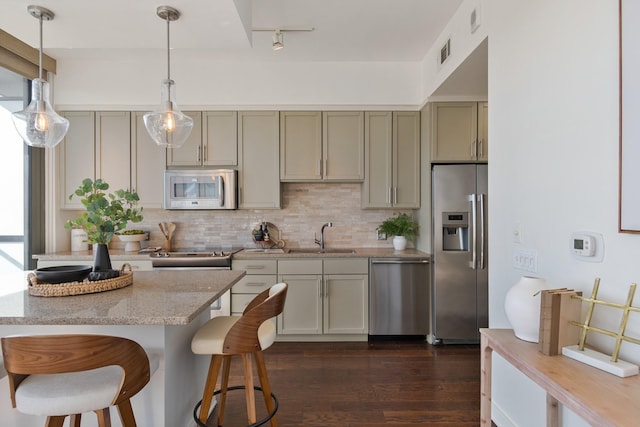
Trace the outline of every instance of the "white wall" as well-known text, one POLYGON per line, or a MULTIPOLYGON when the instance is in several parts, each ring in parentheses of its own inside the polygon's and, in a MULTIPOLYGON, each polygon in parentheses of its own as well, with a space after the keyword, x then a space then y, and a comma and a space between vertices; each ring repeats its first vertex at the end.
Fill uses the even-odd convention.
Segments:
MULTIPOLYGON (((172 57, 171 77, 176 81, 177 101, 181 109, 219 109, 286 108, 292 106, 298 109, 323 107, 348 109, 352 107, 418 110, 422 95, 416 88, 419 81, 420 62, 379 62, 375 63, 355 62, 257 62, 245 60, 220 60, 196 55, 192 52, 177 51, 172 57)), ((161 62, 165 57, 154 58, 147 56, 104 60, 82 59, 71 60, 62 58, 58 62, 58 73, 56 77, 56 108, 60 110, 81 109, 150 109, 160 103, 160 81, 166 77, 166 63, 161 62)))
MULTIPOLYGON (((490 222, 490 327, 509 327, 503 308, 504 294, 524 273, 511 267, 512 253, 518 245, 512 242, 512 229, 520 224, 522 240, 520 246, 538 251, 538 276, 546 278, 551 286, 564 286, 590 292, 595 278, 602 277, 599 296, 603 299, 624 302, 630 283, 640 280, 640 236, 617 233, 618 156, 618 2, 594 0, 543 0, 532 2, 505 0, 488 0, 483 2, 483 25, 488 24, 489 50, 489 133, 491 141, 491 157, 489 166, 490 222), (605 254, 603 263, 587 263, 574 260, 570 254, 570 233, 580 229, 604 234, 605 254)), ((538 388, 496 359, 493 388, 494 405, 504 412, 493 411, 499 426, 515 425, 524 427, 545 425, 544 396, 538 388)), ((598 314, 595 325, 617 330, 621 314, 613 310, 598 314)), ((640 347, 628 343, 622 345, 621 359, 640 364, 640 347)), ((634 337, 640 336, 640 319, 632 314, 627 332, 634 337)), ((564 426, 587 425, 564 410, 564 426)), ((608 352, 614 344, 608 338, 593 341, 608 352)))

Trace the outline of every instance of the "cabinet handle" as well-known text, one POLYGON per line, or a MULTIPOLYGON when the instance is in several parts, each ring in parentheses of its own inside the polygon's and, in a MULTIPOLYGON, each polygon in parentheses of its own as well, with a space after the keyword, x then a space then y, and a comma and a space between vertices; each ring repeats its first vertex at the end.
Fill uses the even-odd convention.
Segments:
POLYGON ((319 177, 320 176, 322 176, 322 160, 318 160, 318 169, 317 169, 319 177))
POLYGON ((326 179, 328 172, 327 165, 327 161, 325 158, 324 162, 323 173, 323 177, 325 177, 326 179))
POLYGON ((388 190, 388 196, 387 201, 388 199, 388 204, 392 204, 392 195, 391 197, 392 191, 392 187, 389 187, 388 190))
POLYGON ((479 157, 484 157, 483 140, 484 139, 480 139, 479 142, 479 157))
POLYGON ((266 284, 266 282, 247 282, 246 285, 249 286, 265 286, 266 284))
POLYGON ((203 145, 202 152, 203 150, 203 161, 206 162, 207 162, 208 158, 208 147, 203 145))
POLYGON ((196 148, 197 162, 200 162, 201 160, 201 146, 197 146, 196 148))
POLYGON ((263 265, 248 265, 244 268, 248 270, 249 269, 255 270, 256 269, 263 269, 266 267, 263 265))
POLYGON ((477 139, 474 139, 472 143, 471 150, 471 157, 476 160, 478 151, 477 146, 477 139))
POLYGON ((398 201, 398 188, 396 187, 394 187, 394 205, 397 205, 398 201))

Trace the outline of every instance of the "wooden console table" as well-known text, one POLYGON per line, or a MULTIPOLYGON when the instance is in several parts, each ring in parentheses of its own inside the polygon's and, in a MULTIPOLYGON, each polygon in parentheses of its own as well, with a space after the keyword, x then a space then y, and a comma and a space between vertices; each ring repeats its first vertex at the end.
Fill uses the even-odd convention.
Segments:
POLYGON ((621 378, 564 356, 547 356, 538 351, 538 344, 517 339, 511 329, 490 329, 482 328, 481 332, 481 426, 491 427, 491 359, 493 350, 546 391, 547 395, 547 426, 554 427, 559 426, 559 413, 558 402, 563 404, 592 425, 597 426, 638 426, 640 422, 640 376, 621 378))

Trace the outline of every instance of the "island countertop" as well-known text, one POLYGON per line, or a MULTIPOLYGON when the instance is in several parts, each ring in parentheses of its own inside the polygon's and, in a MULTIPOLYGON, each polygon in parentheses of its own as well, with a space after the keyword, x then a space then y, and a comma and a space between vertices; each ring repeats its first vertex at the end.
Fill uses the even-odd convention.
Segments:
POLYGON ((187 325, 246 274, 244 271, 221 270, 193 271, 163 271, 135 271, 133 278, 133 284, 124 288, 110 291, 75 296, 57 297, 41 297, 29 295, 23 274, 21 282, 17 275, 15 282, 1 284, 4 292, 0 292, 0 324, 9 325, 187 325), (7 293, 8 286, 12 290, 7 293))

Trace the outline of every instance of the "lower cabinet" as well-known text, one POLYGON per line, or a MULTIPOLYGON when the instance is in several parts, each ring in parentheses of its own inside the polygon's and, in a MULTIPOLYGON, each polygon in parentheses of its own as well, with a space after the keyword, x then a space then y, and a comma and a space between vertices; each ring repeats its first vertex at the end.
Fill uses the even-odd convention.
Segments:
POLYGON ((364 335, 368 333, 368 262, 366 258, 354 259, 281 259, 278 263, 278 281, 289 283, 284 312, 278 317, 278 335, 364 335))
POLYGON ((243 259, 241 260, 232 260, 232 270, 245 270, 247 274, 231 288, 231 315, 241 315, 248 304, 260 293, 277 283, 277 259, 258 259, 252 260, 243 259))

